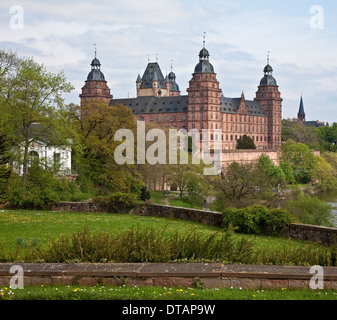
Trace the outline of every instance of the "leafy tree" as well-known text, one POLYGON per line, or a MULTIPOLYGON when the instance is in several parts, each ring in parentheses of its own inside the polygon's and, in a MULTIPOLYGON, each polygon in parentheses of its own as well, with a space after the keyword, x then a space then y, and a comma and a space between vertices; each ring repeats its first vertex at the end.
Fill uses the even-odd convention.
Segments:
POLYGON ((136 126, 133 115, 129 108, 121 105, 115 106, 109 106, 106 101, 98 99, 91 99, 78 106, 73 105, 69 114, 68 118, 77 134, 79 146, 75 149, 74 156, 74 166, 80 168, 78 172, 79 176, 87 176, 93 183, 98 194, 106 195, 112 192, 134 193, 140 196, 143 185, 139 175, 136 170, 135 165, 126 163, 122 165, 116 163, 114 155, 116 148, 122 142, 114 141, 114 137, 117 130, 121 128, 130 129, 134 134, 136 126))
POLYGON ((282 161, 280 164, 280 168, 281 168, 285 176, 285 179, 286 183, 291 184, 295 184, 296 182, 294 174, 294 171, 290 162, 290 161, 285 160, 287 161, 282 161))
POLYGON ((219 192, 217 196, 217 205, 216 203, 217 210, 223 210, 224 207, 228 206, 232 206, 241 208, 256 203, 256 200, 260 198, 263 193, 270 190, 270 186, 267 179, 260 173, 255 163, 241 164, 234 162, 226 168, 221 175, 217 176, 217 182, 215 183, 215 187, 219 192))
POLYGON ((11 171, 8 167, 9 160, 8 151, 8 146, 6 142, 6 138, 2 135, 0 133, 0 199, 1 199, 6 190, 7 185, 9 177, 10 177, 11 171))
POLYGON ((24 191, 26 189, 29 155, 28 156, 29 147, 32 142, 44 139, 55 145, 65 145, 69 144, 69 136, 68 127, 64 117, 65 106, 62 94, 70 92, 73 88, 71 84, 67 82, 63 72, 55 74, 48 72, 44 66, 37 63, 31 58, 19 58, 14 54, 0 51, 0 110, 1 114, 0 129, 7 137, 13 145, 20 147, 14 160, 18 162, 22 162, 23 168, 23 173, 24 191))
POLYGON ((282 119, 282 141, 286 141, 290 139, 298 143, 302 143, 307 145, 312 148, 317 148, 320 146, 319 139, 315 132, 313 128, 309 126, 305 126, 302 122, 301 124, 297 119, 282 119))
POLYGON ((246 135, 243 135, 242 137, 237 140, 237 144, 236 149, 244 149, 242 150, 256 149, 256 147, 252 139, 246 135))
POLYGON ((257 166, 259 170, 266 179, 268 179, 270 185, 275 187, 281 185, 282 185, 286 182, 286 178, 285 174, 281 168, 275 165, 269 157, 268 155, 264 154, 263 154, 259 157, 257 166))
POLYGON ((303 223, 320 226, 333 227, 333 221, 334 217, 332 213, 332 209, 331 205, 315 197, 308 195, 304 194, 300 194, 297 198, 289 201, 285 204, 285 208, 303 223))
POLYGON ((281 152, 280 161, 287 161, 291 164, 296 182, 301 183, 308 183, 312 179, 313 171, 315 167, 317 160, 312 151, 307 145, 301 143, 297 143, 292 140, 288 140, 287 142, 282 145, 281 152))
POLYGON ((322 157, 330 164, 332 168, 332 172, 331 174, 335 177, 337 177, 337 153, 331 152, 324 152, 323 154, 322 152, 322 157))
POLYGON ((337 188, 337 177, 333 175, 334 171, 333 167, 322 157, 317 157, 317 163, 314 170, 313 176, 317 181, 318 179, 318 188, 322 191, 326 191, 333 190, 337 188))
POLYGON ((202 177, 198 175, 194 172, 188 172, 187 175, 186 181, 187 197, 189 204, 190 202, 191 207, 194 207, 196 205, 202 205, 203 201, 203 194, 202 177))

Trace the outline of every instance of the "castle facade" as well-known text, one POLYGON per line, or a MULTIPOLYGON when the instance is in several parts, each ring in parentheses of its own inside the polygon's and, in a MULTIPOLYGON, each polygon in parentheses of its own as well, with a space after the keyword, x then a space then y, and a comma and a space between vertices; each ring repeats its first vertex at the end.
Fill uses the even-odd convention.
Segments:
POLYGON ((100 61, 95 57, 91 64, 91 70, 80 95, 81 102, 91 98, 105 99, 110 105, 124 105, 130 108, 138 121, 152 122, 164 127, 183 129, 189 131, 193 129, 199 130, 201 142, 203 138, 202 130, 208 128, 211 147, 212 143, 221 141, 223 151, 236 149, 237 140, 244 135, 249 136, 254 142, 258 150, 279 150, 281 146, 282 100, 278 85, 273 75, 273 70, 268 61, 263 71, 264 75, 260 82, 254 100, 247 100, 243 93, 237 99, 224 96, 217 78, 214 68, 209 59, 210 55, 204 44, 199 54, 199 61, 196 65, 186 94, 182 94, 176 81, 176 74, 172 71, 164 77, 158 62, 149 62, 142 77, 138 75, 136 82, 137 98, 113 99, 103 73, 100 69, 100 61))

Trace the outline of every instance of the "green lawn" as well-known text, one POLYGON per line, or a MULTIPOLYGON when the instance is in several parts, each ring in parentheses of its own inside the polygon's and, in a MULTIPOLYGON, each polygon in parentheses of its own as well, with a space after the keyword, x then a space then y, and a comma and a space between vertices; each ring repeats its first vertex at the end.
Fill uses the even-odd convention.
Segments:
MULTIPOLYGON (((142 228, 147 228, 154 225, 158 228, 166 228, 167 233, 179 231, 186 232, 194 228, 199 232, 208 235, 221 229, 193 222, 164 218, 135 216, 128 214, 83 213, 21 210, 2 210, 0 213, 0 243, 5 247, 6 251, 13 251, 19 242, 22 246, 26 243, 37 242, 40 246, 58 238, 63 234, 69 235, 83 229, 87 225, 93 233, 103 230, 116 235, 134 226, 138 226, 142 228)), ((278 247, 284 245, 288 245, 291 247, 304 246, 304 243, 296 240, 292 240, 285 238, 266 236, 246 235, 237 235, 238 238, 244 237, 254 241, 254 245, 258 251, 278 247)))
MULTIPOLYGON (((164 197, 163 192, 159 191, 154 191, 152 192, 151 193, 151 200, 152 198, 154 204, 168 205, 173 206, 187 208, 191 208, 191 206, 185 198, 181 198, 179 197, 179 193, 175 192, 171 192, 169 195, 165 196, 164 197)), ((196 205, 192 207, 195 209, 202 209, 202 206, 196 205)))
POLYGON ((204 289, 200 288, 181 288, 137 287, 132 287, 124 286, 120 287, 112 286, 96 286, 92 287, 80 286, 40 286, 25 286, 24 289, 11 289, 4 286, 0 287, 0 300, 87 300, 180 300, 337 300, 337 292, 334 290, 291 290, 286 288, 262 290, 248 290, 237 288, 204 289))

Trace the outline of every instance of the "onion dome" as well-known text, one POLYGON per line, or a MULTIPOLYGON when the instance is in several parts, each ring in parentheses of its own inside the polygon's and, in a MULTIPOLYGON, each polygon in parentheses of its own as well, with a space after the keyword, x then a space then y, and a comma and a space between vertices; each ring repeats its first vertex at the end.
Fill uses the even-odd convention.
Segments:
POLYGON ((267 64, 264 69, 264 76, 261 80, 260 82, 260 86, 277 86, 277 84, 276 79, 273 77, 272 72, 273 74, 273 69, 269 63, 269 51, 268 53, 267 64))
POLYGON ((88 75, 87 80, 90 81, 105 81, 105 79, 104 75, 100 70, 101 63, 100 62, 96 57, 96 53, 95 55, 95 57, 92 61, 91 64, 91 71, 88 75))

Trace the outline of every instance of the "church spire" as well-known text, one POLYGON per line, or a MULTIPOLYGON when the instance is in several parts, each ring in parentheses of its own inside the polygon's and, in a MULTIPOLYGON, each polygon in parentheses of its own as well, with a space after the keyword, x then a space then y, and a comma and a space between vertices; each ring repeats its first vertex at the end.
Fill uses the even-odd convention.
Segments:
POLYGON ((298 120, 304 122, 305 120, 305 114, 303 100, 302 94, 301 97, 299 109, 298 116, 298 120))

